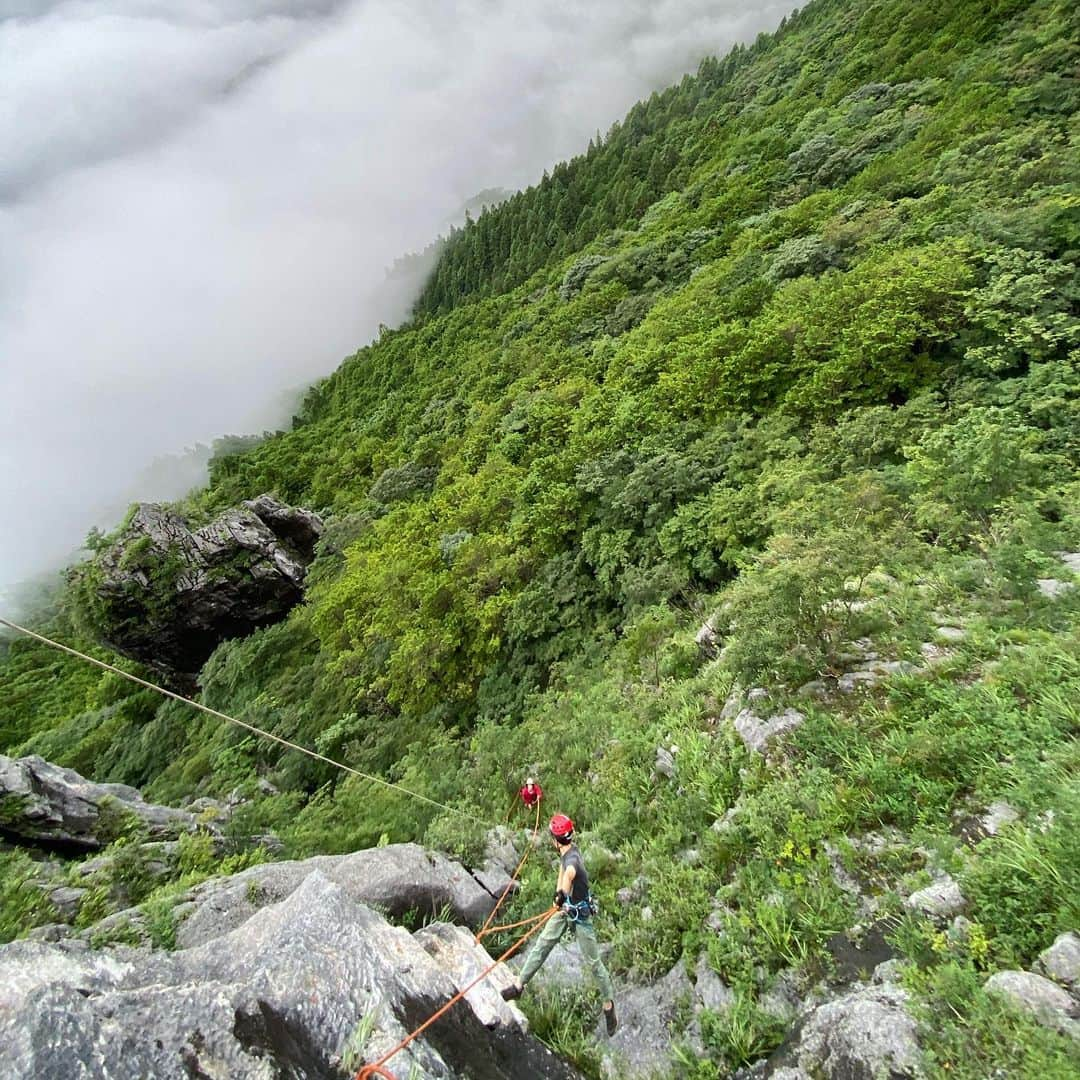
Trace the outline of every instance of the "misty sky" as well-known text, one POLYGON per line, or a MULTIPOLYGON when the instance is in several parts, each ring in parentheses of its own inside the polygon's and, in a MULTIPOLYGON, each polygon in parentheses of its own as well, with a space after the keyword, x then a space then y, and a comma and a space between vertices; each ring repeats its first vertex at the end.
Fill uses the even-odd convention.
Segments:
POLYGON ((21 580, 67 558, 92 525, 110 526, 130 498, 174 497, 192 478, 138 480, 153 459, 227 432, 244 433, 285 424, 300 389, 331 369, 403 310, 375 292, 394 256, 426 245, 466 200, 484 188, 527 186, 551 163, 581 150, 595 129, 606 130, 634 101, 695 67, 699 59, 775 26, 794 3, 683 0, 186 0, 0 0, 0 584, 21 580))

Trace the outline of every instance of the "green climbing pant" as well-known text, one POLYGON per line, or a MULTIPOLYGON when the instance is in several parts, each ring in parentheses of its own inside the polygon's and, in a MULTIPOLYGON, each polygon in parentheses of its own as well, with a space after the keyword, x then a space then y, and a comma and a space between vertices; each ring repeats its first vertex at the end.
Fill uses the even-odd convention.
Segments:
POLYGON ((522 985, 526 985, 541 967, 555 946, 568 932, 575 937, 580 951, 601 991, 604 1001, 613 1000, 614 992, 610 977, 600 957, 598 944, 594 928, 589 920, 570 921, 565 914, 560 912, 547 922, 527 956, 520 976, 522 985))

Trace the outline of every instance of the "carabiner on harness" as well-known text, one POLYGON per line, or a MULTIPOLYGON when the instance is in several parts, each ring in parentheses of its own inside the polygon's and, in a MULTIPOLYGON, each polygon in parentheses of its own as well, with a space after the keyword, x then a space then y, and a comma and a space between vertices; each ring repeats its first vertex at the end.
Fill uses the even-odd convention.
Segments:
POLYGON ((563 905, 563 910, 570 922, 586 921, 598 914, 599 908, 590 891, 585 900, 575 903, 568 901, 563 905))

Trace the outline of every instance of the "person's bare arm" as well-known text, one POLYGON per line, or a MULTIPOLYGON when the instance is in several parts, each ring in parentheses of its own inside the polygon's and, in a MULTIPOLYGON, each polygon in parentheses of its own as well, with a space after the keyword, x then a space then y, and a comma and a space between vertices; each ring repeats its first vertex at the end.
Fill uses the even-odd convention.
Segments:
POLYGON ((568 898, 571 894, 573 882, 576 875, 576 871, 575 866, 571 865, 562 869, 559 875, 557 889, 562 891, 568 898))

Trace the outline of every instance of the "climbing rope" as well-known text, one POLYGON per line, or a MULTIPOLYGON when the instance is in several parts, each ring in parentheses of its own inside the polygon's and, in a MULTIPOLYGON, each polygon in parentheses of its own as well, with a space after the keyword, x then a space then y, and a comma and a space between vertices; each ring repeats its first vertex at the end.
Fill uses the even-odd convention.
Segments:
POLYGON ((138 677, 115 666, 21 626, 0 616, 0 624, 29 637, 47 646, 80 659, 164 696, 188 705, 207 714, 228 722, 255 734, 357 777, 381 785, 438 808, 476 820, 472 813, 450 806, 398 784, 356 769, 334 759, 196 701, 138 677))
POLYGON ((526 941, 543 927, 560 909, 552 907, 539 915, 512 926, 534 924, 505 951, 464 988, 457 993, 444 1005, 376 1062, 365 1066, 356 1075, 355 1080, 369 1080, 376 1075, 387 1080, 396 1080, 393 1074, 384 1068, 385 1063, 410 1044, 428 1028, 444 1015, 497 967, 516 952, 526 941))
POLYGON ((547 917, 549 913, 545 912, 537 916, 533 916, 513 923, 496 926, 488 929, 477 936, 478 941, 480 936, 489 936, 498 933, 530 925, 540 919, 547 917))
POLYGON ((489 929, 491 923, 504 901, 516 882, 530 853, 534 848, 540 824, 540 800, 537 800, 536 809, 536 817, 532 834, 520 859, 515 869, 487 919, 475 936, 476 942, 480 942, 482 938, 501 929, 507 929, 508 927, 489 929))

